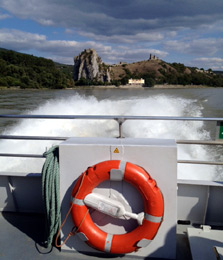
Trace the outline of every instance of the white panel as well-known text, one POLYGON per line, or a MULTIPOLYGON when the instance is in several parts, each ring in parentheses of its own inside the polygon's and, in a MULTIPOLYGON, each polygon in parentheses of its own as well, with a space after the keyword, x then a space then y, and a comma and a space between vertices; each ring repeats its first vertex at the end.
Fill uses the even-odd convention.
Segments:
POLYGON ((178 190, 178 194, 177 198, 179 207, 177 219, 180 220, 188 220, 192 222, 193 223, 200 223, 200 224, 204 223, 205 219, 206 208, 207 204, 208 192, 209 187, 207 186, 195 185, 180 185, 180 187, 178 190))
MULTIPOLYGON (((148 256, 174 259, 176 252, 176 212, 177 162, 176 158, 177 154, 175 141, 171 140, 143 139, 134 139, 126 138, 122 139, 104 138, 72 138, 60 144, 60 161, 62 216, 62 221, 68 211, 70 198, 74 182, 87 167, 106 160, 117 159, 131 162, 144 168, 156 181, 163 194, 165 207, 164 216, 164 220, 155 238, 148 247, 142 248, 137 253, 131 253, 132 256, 136 255, 143 258, 148 256), (119 152, 114 152, 117 147, 119 152)), ((108 183, 103 183, 95 190, 104 194, 113 194, 115 198, 119 192, 122 192, 124 197, 130 199, 130 210, 137 211, 142 209, 142 202, 139 194, 132 190, 126 182, 110 182, 108 183)), ((87 245, 77 237, 71 237, 64 249, 74 249, 78 251, 94 252, 98 252, 87 245)), ((68 234, 73 225, 69 217, 62 231, 62 236, 68 234)))

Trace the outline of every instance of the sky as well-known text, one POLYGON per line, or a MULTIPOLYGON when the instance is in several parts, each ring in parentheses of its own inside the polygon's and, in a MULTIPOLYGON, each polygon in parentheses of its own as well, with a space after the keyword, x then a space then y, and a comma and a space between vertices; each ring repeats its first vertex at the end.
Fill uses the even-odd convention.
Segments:
POLYGON ((114 64, 121 62, 126 62, 130 63, 149 59, 150 53, 167 62, 175 62, 195 67, 216 70, 223 70, 223 0, 0 0, 0 47, 51 59, 57 62, 74 65, 73 58, 85 49, 94 48, 105 63, 114 64))

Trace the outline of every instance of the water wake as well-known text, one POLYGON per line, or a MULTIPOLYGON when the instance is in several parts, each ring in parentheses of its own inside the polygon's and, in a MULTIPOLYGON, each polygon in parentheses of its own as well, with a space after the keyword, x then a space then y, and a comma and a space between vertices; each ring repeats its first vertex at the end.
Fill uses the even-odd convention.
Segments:
MULTIPOLYGON (((33 111, 26 111, 25 114, 60 115, 128 115, 151 116, 188 116, 197 117, 202 116, 202 106, 194 100, 172 97, 160 95, 142 98, 115 100, 98 100, 92 96, 87 97, 85 96, 75 95, 65 99, 50 100, 33 111)), ((25 119, 7 130, 2 134, 19 135, 79 137, 118 137, 118 123, 112 120, 39 120, 25 119)), ((125 137, 158 138, 164 138, 202 140, 209 138, 209 133, 204 128, 203 122, 156 121, 128 121, 123 124, 123 133, 125 137)), ((0 142, 0 152, 9 153, 24 153, 41 154, 52 145, 59 144, 55 141, 9 141, 5 140, 0 142)), ((44 160, 13 158, 0 158, 2 171, 25 171, 40 172, 44 160)), ((178 165, 178 178, 185 179, 205 179, 209 180, 215 178, 215 168, 206 166, 178 165)), ((178 153, 178 159, 209 160, 211 156, 206 148, 201 146, 179 146, 178 153)))

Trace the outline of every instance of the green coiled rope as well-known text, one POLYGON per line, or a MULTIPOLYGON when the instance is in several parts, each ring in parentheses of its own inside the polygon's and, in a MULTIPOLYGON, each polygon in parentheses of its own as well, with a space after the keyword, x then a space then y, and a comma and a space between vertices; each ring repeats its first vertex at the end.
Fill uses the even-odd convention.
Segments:
POLYGON ((44 243, 47 248, 50 245, 52 245, 54 236, 56 235, 59 228, 61 220, 60 215, 60 208, 59 185, 59 146, 54 146, 47 151, 43 154, 46 158, 45 162, 42 169, 42 195, 44 204, 45 216, 45 222, 46 226, 45 230, 46 234, 45 233, 46 238, 44 243))

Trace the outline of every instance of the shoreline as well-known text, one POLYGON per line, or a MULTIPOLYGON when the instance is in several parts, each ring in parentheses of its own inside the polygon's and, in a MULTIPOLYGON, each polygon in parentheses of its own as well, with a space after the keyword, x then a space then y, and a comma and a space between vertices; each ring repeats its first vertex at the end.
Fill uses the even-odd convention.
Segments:
POLYGON ((68 89, 83 89, 81 88, 90 89, 94 88, 97 89, 195 89, 212 88, 223 88, 223 86, 221 87, 216 87, 204 85, 174 85, 170 84, 172 85, 155 85, 152 87, 144 87, 140 85, 119 85, 121 86, 109 85, 93 86, 81 86, 70 88, 65 88, 68 89))
POLYGON ((203 88, 218 88, 216 87, 204 85, 176 85, 168 84, 170 85, 166 84, 168 85, 155 85, 151 88, 158 89, 188 89, 203 88))
POLYGON ((210 86, 204 85, 180 85, 164 84, 162 85, 155 85, 152 87, 144 87, 141 85, 122 85, 118 86, 112 85, 101 85, 79 86, 75 86, 71 88, 58 89, 44 88, 37 89, 35 88, 28 88, 22 89, 19 87, 18 86, 14 87, 1 87, 0 85, 0 91, 3 90, 47 90, 66 90, 85 89, 94 89, 92 88, 99 89, 194 89, 213 88, 223 88, 223 86, 219 87, 210 86))

